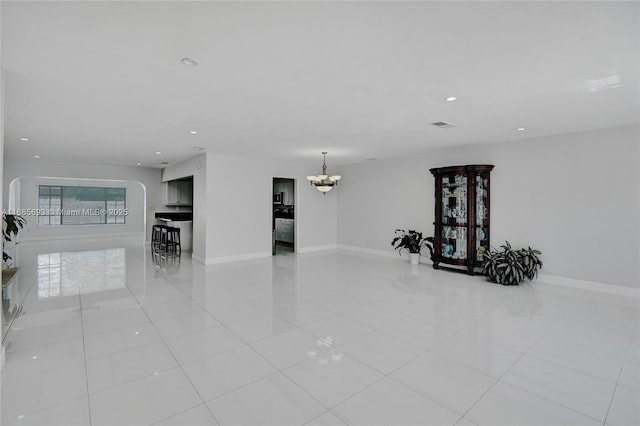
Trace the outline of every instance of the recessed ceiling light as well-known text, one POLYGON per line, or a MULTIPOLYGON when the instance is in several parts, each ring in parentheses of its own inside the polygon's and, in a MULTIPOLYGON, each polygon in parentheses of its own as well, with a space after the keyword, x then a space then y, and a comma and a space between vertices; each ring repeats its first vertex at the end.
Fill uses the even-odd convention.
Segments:
POLYGON ((181 59, 181 63, 184 65, 189 66, 197 66, 198 64, 198 63, 195 59, 187 57, 181 59))
POLYGON ((29 139, 27 138, 20 138, 20 141, 29 141, 29 139))
POLYGON ((526 129, 524 127, 520 127, 515 130, 519 131, 523 131, 526 129))
POLYGON ((444 99, 448 102, 452 102, 457 100, 457 98, 453 96, 451 96, 444 99))
POLYGON ((38 159, 39 157, 40 159, 40 155, 34 155, 34 158, 38 159))
POLYGON ((193 134, 198 134, 198 132, 194 130, 192 130, 188 133, 193 134))
POLYGON ((163 153, 160 151, 156 151, 155 153, 156 155, 160 155, 163 153))
POLYGON ((138 166, 141 166, 142 164, 143 163, 139 162, 135 164, 138 166))

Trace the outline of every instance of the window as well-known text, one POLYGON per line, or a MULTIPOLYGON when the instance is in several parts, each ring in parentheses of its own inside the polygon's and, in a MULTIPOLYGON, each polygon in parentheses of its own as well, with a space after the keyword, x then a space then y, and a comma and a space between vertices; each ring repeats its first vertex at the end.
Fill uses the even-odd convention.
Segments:
POLYGON ((38 224, 43 226, 56 225, 112 224, 124 224, 127 213, 126 204, 126 188, 97 187, 39 185, 38 214, 38 224))

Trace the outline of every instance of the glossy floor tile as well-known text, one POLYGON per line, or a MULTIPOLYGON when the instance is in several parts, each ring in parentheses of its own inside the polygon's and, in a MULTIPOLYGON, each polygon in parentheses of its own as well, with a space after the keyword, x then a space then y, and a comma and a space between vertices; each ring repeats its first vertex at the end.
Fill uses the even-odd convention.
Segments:
POLYGON ((548 399, 532 394, 505 383, 500 382, 493 386, 470 410, 464 417, 473 424, 480 426, 511 426, 515 425, 532 426, 559 425, 576 426, 602 425, 603 422, 589 417, 548 399))
POLYGON ((637 425, 640 420, 639 301, 539 283, 506 288, 485 282, 482 278, 434 270, 427 265, 410 266, 405 261, 344 251, 297 254, 287 251, 275 257, 207 266, 192 262, 188 253, 172 264, 154 262, 149 249, 136 241, 116 240, 45 241, 20 244, 20 275, 3 294, 4 312, 12 314, 3 329, 2 411, 0 424, 12 425, 377 425, 637 425))
POLYGON ((393 424, 410 425, 453 425, 461 416, 453 412, 406 387, 388 378, 384 378, 333 408, 332 412, 348 425, 389 425, 393 424))
POLYGON ((341 352, 337 352, 318 355, 306 361, 284 370, 284 374, 326 407, 330 408, 362 390, 369 385, 383 377, 382 373, 377 372, 351 357, 341 352))
POLYGON ((219 424, 215 419, 205 404, 202 404, 173 416, 155 424, 159 426, 216 426, 219 424))
POLYGON ((293 382, 282 373, 277 373, 213 400, 207 404, 221 425, 303 425, 325 411, 319 403, 303 391, 293 382))

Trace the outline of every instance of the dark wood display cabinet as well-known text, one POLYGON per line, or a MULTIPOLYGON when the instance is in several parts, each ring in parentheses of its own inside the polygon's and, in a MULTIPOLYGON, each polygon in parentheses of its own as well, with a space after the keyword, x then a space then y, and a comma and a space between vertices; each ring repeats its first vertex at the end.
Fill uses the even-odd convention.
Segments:
POLYGON ((476 268, 481 267, 483 254, 489 249, 490 233, 490 173, 494 165, 463 165, 429 169, 435 178, 435 216, 434 251, 432 258, 434 268, 439 269, 441 263, 466 268, 467 273, 473 275, 476 268))

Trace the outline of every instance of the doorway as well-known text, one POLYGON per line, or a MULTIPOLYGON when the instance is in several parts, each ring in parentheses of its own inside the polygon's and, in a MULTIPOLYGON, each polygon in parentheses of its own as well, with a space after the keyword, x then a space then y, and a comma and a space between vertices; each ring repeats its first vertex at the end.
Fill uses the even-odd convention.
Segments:
POLYGON ((295 253, 295 179, 275 177, 272 182, 273 194, 272 235, 272 254, 285 255, 295 253))

